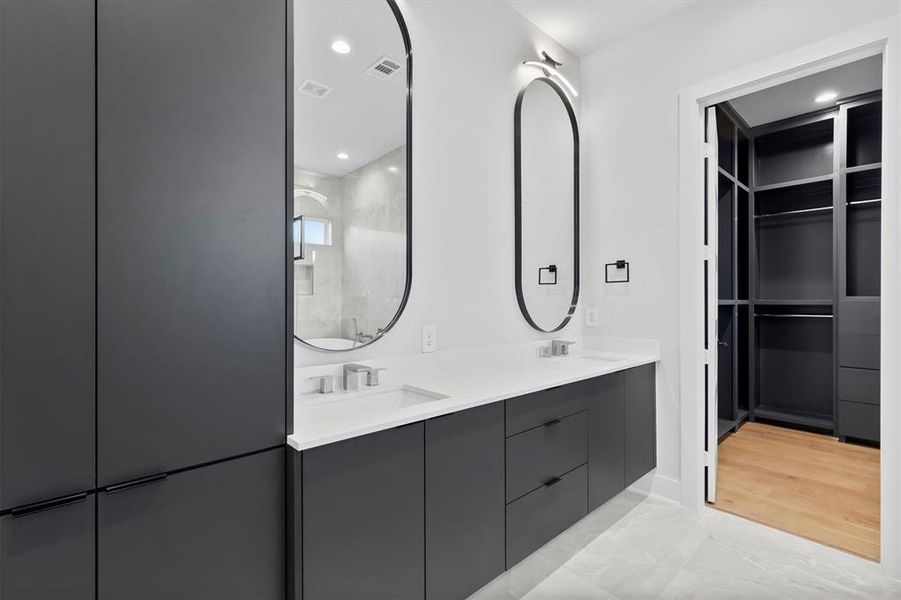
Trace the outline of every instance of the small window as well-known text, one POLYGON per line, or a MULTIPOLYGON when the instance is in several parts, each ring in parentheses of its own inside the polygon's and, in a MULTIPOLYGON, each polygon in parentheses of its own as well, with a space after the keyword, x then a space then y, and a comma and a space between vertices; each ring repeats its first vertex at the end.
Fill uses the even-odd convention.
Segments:
POLYGON ((293 239, 295 246, 295 258, 302 258, 302 250, 300 247, 301 243, 305 245, 311 245, 332 246, 332 224, 330 220, 326 219, 300 216, 294 219, 293 228, 293 239))

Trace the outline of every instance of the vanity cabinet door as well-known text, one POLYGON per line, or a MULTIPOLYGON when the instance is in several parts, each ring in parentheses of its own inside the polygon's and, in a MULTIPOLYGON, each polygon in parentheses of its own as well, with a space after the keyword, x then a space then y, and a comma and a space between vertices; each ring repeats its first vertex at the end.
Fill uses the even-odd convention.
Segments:
POLYGON ((656 364, 650 364, 624 371, 625 401, 625 485, 630 485, 656 467, 656 364))
POLYGON ((67 503, 28 514, 8 514, 0 518, 0 597, 4 600, 93 600, 95 596, 95 515, 93 495, 82 496, 67 503))
POLYGON ((98 98, 98 416, 99 480, 101 487, 163 471, 181 469, 282 444, 285 433, 287 319, 286 306, 287 235, 285 177, 285 109, 286 13, 284 0, 207 1, 98 0, 98 98))
POLYGON ((365 599, 370 600, 399 600, 422 599, 425 593, 424 510, 424 424, 420 422, 307 450, 303 454, 302 514, 303 518, 303 600, 365 599))
POLYGON ((98 596, 100 600, 165 599, 171 600, 224 599, 282 600, 285 596, 285 476, 284 449, 276 449, 171 475, 167 478, 125 489, 100 492, 98 496, 98 596))
POLYGON ((585 382, 591 386, 588 396, 589 430, 589 461, 588 490, 589 496, 588 507, 589 511, 594 510, 625 488, 625 373, 617 372, 585 382))
POLYGON ((425 421, 426 532, 426 599, 431 600, 463 600, 503 572, 505 559, 504 434, 504 403, 499 402, 425 421))
POLYGON ((0 5, 0 202, 0 374, 0 510, 92 489, 94 482, 95 392, 94 145, 94 0, 1 0, 0 5))

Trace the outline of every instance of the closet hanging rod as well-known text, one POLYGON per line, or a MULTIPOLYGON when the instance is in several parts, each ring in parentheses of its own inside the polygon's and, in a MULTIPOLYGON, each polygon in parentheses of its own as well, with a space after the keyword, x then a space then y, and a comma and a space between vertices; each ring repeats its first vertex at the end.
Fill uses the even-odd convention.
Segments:
POLYGON ((857 201, 853 201, 847 202, 847 205, 850 206, 863 205, 877 203, 881 203, 881 198, 877 199, 874 199, 857 201))
POLYGON ((772 317, 781 318, 833 318, 833 314, 815 314, 793 313, 755 313, 754 317, 765 317, 770 318, 772 317))
POLYGON ((779 216, 799 214, 819 212, 830 211, 834 209, 831 205, 826 207, 818 207, 814 208, 793 210, 774 213, 768 213, 759 215, 755 215, 755 219, 769 217, 775 217, 779 216))

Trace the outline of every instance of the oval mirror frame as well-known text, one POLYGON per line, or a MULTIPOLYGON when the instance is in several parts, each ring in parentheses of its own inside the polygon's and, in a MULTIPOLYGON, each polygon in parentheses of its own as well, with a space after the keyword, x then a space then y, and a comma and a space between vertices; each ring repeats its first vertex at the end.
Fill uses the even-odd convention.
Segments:
MULTIPOLYGON (((412 218, 412 73, 413 64, 411 40, 405 20, 396 0, 385 0, 397 23, 404 47, 406 74, 405 115, 405 216, 406 220, 405 229, 405 283, 403 293, 397 309, 390 321, 369 340, 349 348, 334 349, 317 346, 296 335, 296 327, 293 315, 290 292, 295 284, 293 262, 293 226, 294 222, 293 199, 294 188, 293 157, 293 140, 289 140, 288 147, 287 163, 288 247, 289 320, 293 337, 307 347, 316 351, 331 353, 354 351, 369 346, 382 338, 399 320, 408 302, 412 284, 412 237, 413 233, 412 218)), ((287 122, 290 126, 288 135, 293 136, 295 82, 293 80, 293 63, 294 41, 291 32, 293 28, 293 10, 288 17, 288 35, 289 39, 286 66, 288 102, 286 104, 287 122)))
POLYGON ((554 81, 548 77, 538 77, 531 80, 522 87, 517 96, 514 113, 514 173, 515 187, 514 202, 515 224, 515 285, 517 301, 521 312, 528 324, 536 330, 545 333, 552 333, 562 330, 571 320, 578 303, 580 288, 580 240, 579 231, 580 227, 579 212, 580 193, 579 188, 579 130, 574 110, 565 91, 554 81), (523 290, 522 263, 523 252, 522 211, 522 104, 527 88, 541 81, 550 87, 558 95, 566 110, 572 127, 573 145, 573 295, 569 306, 560 324, 553 328, 546 329, 538 325, 528 310, 523 290))

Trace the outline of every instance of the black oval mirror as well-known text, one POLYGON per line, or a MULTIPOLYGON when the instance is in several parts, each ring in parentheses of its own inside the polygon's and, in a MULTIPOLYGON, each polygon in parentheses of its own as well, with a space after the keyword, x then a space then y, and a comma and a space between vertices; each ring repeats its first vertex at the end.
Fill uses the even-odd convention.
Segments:
POLYGON ((328 3, 320 0, 293 0, 293 51, 292 55, 293 97, 294 336, 305 344, 318 349, 334 351, 356 349, 376 341, 398 321, 408 299, 412 276, 411 95, 411 52, 409 34, 395 1, 349 0, 328 3))
POLYGON ((516 101, 514 116, 515 186, 515 272, 517 301, 525 319, 535 329, 544 332, 559 331, 569 323, 575 311, 579 294, 579 132, 574 110, 564 90, 550 78, 540 77, 528 83, 520 92, 516 101))

